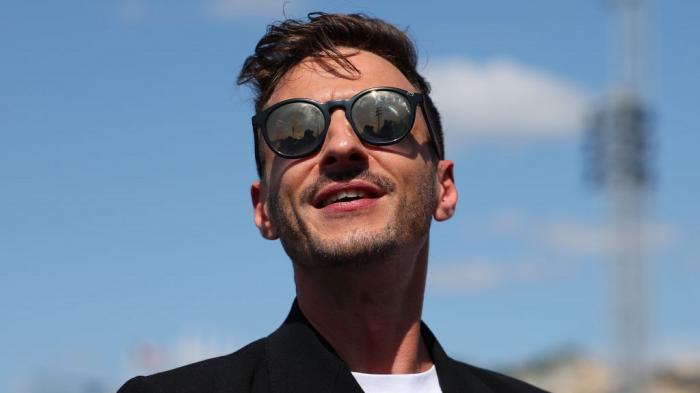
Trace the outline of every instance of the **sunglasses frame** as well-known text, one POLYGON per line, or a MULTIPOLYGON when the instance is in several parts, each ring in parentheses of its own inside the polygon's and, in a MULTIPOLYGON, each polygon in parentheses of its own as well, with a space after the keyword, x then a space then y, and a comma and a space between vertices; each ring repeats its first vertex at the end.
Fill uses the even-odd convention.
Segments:
POLYGON ((431 141, 440 159, 442 159, 442 154, 433 129, 430 118, 427 114, 424 95, 420 93, 416 93, 393 87, 373 87, 359 92, 349 99, 345 100, 332 100, 322 103, 311 99, 301 98, 294 98, 281 101, 255 114, 252 118, 252 123, 256 145, 258 141, 257 129, 259 129, 267 145, 275 154, 288 159, 296 159, 311 155, 318 151, 324 143, 331 121, 331 110, 337 108, 343 108, 348 122, 359 139, 364 143, 376 146, 384 146, 398 143, 411 133, 416 117, 416 109, 419 103, 429 132, 431 141), (387 91, 399 94, 406 99, 410 106, 410 125, 402 135, 386 141, 370 141, 365 139, 357 128, 352 118, 352 108, 358 100, 366 95, 376 91, 387 91), (306 103, 314 106, 320 110, 324 118, 324 129, 319 135, 317 144, 309 151, 303 154, 291 155, 278 151, 270 140, 267 130, 267 122, 269 115, 279 108, 292 103, 306 103))

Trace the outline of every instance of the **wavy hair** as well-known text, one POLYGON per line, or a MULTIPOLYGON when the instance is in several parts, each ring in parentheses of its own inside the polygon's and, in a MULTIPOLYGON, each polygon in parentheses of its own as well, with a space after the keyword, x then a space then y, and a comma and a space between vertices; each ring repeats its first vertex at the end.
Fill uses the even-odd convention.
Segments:
MULTIPOLYGON (((429 96, 431 86, 417 71, 417 57, 414 44, 405 32, 382 20, 361 14, 329 14, 317 12, 308 14, 308 20, 288 19, 269 25, 265 34, 256 45, 254 53, 245 60, 237 79, 239 85, 250 84, 254 91, 254 103, 256 111, 261 110, 285 74, 308 57, 317 57, 324 65, 333 62, 348 72, 357 73, 357 69, 338 48, 345 47, 371 52, 385 59, 395 66, 426 97, 427 121, 431 122, 439 146, 444 153, 443 133, 439 113, 429 96)), ((262 179, 262 156, 258 146, 259 137, 255 131, 255 155, 258 174, 262 179)))

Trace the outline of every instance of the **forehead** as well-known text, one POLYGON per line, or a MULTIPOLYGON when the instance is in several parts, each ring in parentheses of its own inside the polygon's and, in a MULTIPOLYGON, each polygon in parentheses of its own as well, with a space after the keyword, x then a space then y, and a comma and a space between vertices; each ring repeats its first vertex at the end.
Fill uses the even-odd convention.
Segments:
POLYGON ((340 50, 354 66, 358 72, 354 72, 344 69, 333 61, 327 59, 324 65, 316 58, 307 58, 287 72, 273 92, 265 107, 286 99, 295 98, 309 98, 321 102, 337 99, 346 99, 367 88, 383 86, 396 87, 409 91, 417 90, 396 67, 387 60, 373 53, 354 49, 344 48, 340 50))

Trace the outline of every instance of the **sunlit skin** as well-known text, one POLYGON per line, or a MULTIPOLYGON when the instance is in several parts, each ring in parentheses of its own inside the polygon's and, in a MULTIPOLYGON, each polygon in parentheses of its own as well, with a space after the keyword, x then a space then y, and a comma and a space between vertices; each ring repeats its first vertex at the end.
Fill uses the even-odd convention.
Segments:
MULTIPOLYGON (((311 323, 335 349, 351 370, 368 373, 413 373, 427 370, 432 364, 419 333, 428 255, 430 219, 445 220, 453 215, 457 200, 457 193, 453 179, 453 162, 446 160, 438 161, 433 150, 424 119, 419 109, 412 133, 396 145, 379 147, 361 143, 341 109, 333 111, 326 141, 317 153, 300 159, 286 159, 276 156, 267 146, 263 146, 264 162, 263 181, 254 183, 251 188, 255 223, 265 238, 274 239, 293 232, 295 241, 291 244, 301 247, 296 256, 285 247, 293 260, 307 255, 303 246, 310 243, 351 252, 356 245, 367 241, 398 238, 401 246, 365 260, 329 266, 320 261, 296 261, 293 265, 299 306, 311 323), (338 190, 360 189, 373 195, 353 201, 326 205, 321 202, 338 190), (331 174, 353 170, 366 171, 391 183, 391 188, 366 179, 327 180, 331 174), (285 216, 287 233, 270 213, 270 200, 274 196, 285 216), (419 196, 431 195, 432 200, 424 201, 419 196), (415 190, 434 187, 421 194, 415 190)), ((400 71, 383 58, 368 52, 346 49, 349 59, 360 72, 355 76, 339 68, 331 74, 312 59, 308 59, 288 72, 265 106, 290 98, 309 98, 321 102, 338 99, 348 99, 364 89, 381 86, 397 87, 409 91, 417 91, 400 71)))

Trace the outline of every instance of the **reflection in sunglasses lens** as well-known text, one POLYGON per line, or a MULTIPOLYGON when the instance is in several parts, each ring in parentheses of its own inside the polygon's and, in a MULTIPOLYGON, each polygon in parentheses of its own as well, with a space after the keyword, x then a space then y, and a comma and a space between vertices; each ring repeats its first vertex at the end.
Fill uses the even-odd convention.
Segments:
POLYGON ((266 126, 268 139, 276 150, 287 155, 301 155, 306 154, 314 149, 319 142, 319 138, 323 131, 325 123, 323 114, 320 109, 311 104, 302 102, 295 102, 280 107, 273 111, 268 117, 266 126))
MULTIPOLYGON (((364 142, 379 145, 384 145, 394 143, 401 139, 410 131, 413 121, 413 108, 407 97, 397 92, 388 90, 370 90, 355 99, 349 114, 353 126, 357 134, 364 142)), ((271 148, 281 155, 289 157, 299 157, 310 154, 321 145, 326 123, 331 119, 326 119, 321 108, 309 102, 290 102, 278 107, 267 115, 265 127, 266 138, 271 148)))
POLYGON ((411 105, 405 97, 395 92, 387 91, 373 91, 359 98, 355 103, 352 109, 352 119, 358 132, 362 134, 362 138, 371 143, 384 143, 394 141, 403 137, 411 125, 411 105))

